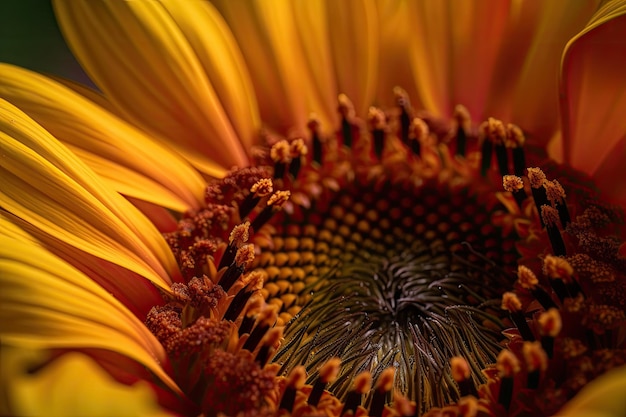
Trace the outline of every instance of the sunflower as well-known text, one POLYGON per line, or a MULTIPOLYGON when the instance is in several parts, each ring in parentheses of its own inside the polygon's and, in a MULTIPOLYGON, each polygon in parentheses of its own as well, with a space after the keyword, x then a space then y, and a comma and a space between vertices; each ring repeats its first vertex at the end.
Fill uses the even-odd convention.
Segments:
POLYGON ((0 63, 0 141, 2 145, 0 338, 2 353, 2 413, 13 415, 400 415, 525 416, 623 413, 625 303, 626 263, 621 231, 624 180, 619 175, 624 143, 625 84, 619 68, 626 54, 626 4, 622 1, 552 2, 293 2, 53 0, 56 15, 70 46, 100 91, 0 63))

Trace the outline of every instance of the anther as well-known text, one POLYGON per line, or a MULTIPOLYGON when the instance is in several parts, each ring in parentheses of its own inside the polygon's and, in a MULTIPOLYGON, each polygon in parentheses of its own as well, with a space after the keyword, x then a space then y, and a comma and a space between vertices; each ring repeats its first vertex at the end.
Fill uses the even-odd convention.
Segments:
POLYGON ((495 151, 500 174, 503 176, 508 174, 508 162, 506 142, 507 140, 507 134, 505 126, 502 121, 490 117, 487 121, 487 128, 486 133, 488 138, 495 146, 495 151))
POLYGON ((270 195, 273 191, 273 183, 271 179, 267 178, 262 178, 252 185, 250 189, 250 193, 246 196, 239 209, 239 214, 241 219, 245 218, 256 206, 263 197, 270 195))
POLYGON ((313 151, 312 155, 312 159, 316 164, 321 165, 323 161, 323 154, 322 141, 320 133, 320 122, 315 115, 311 115, 311 117, 307 125, 311 133, 311 139, 313 151))
POLYGON ((335 380, 340 370, 341 360, 335 357, 328 360, 319 370, 319 374, 313 386, 308 399, 308 403, 312 406, 317 406, 327 385, 335 380))
POLYGON ((372 131, 374 150, 375 155, 381 160, 384 147, 385 132, 386 126, 386 119, 385 115, 382 110, 375 107, 370 107, 368 114, 368 121, 371 127, 372 131))
POLYGON ((304 139, 298 138, 291 141, 290 146, 290 151, 291 161, 289 165, 289 174, 295 179, 299 173, 302 163, 302 158, 308 153, 308 149, 304 142, 304 139))
POLYGON ((304 386, 306 378, 306 371, 304 366, 296 366, 290 373, 287 379, 287 385, 284 392, 280 403, 279 408, 290 412, 292 411, 295 404, 296 392, 304 386))
POLYGON ((465 396, 472 395, 476 396, 478 394, 474 385, 471 378, 471 371, 468 363, 466 359, 458 356, 454 356, 450 361, 452 378, 458 384, 461 396, 465 396))
POLYGON ((565 199, 566 196, 565 191, 561 185, 557 180, 549 181, 545 180, 543 184, 546 194, 548 200, 552 206, 558 210, 561 223, 563 227, 567 227, 571 220, 567 207, 565 199))
POLYGON ((526 194, 524 191, 524 184, 522 178, 512 175, 504 175, 503 178, 503 188, 512 194, 516 201, 516 202, 521 210, 523 203, 526 198, 526 194))
POLYGON ((271 306, 267 306, 259 315, 257 319, 257 324, 253 331, 250 334, 250 335, 243 345, 243 349, 253 352, 258 344, 269 329, 276 323, 277 317, 277 309, 271 306))
POLYGON ((345 147, 351 148, 353 140, 353 129, 352 122, 355 116, 355 112, 353 104, 349 98, 344 94, 340 94, 338 97, 339 104, 338 109, 342 117, 342 131, 343 143, 345 147))
POLYGON ((562 326, 562 320, 559 312, 556 308, 552 308, 540 314, 537 321, 538 322, 539 332, 542 336, 541 340, 541 344, 548 357, 551 358, 553 354, 554 344, 555 337, 560 333, 562 326))
POLYGON ((231 265, 235 258, 236 254, 238 250, 244 243, 248 241, 249 235, 249 231, 250 223, 247 221, 234 227, 230 234, 229 239, 229 243, 219 263, 218 270, 220 270, 224 267, 231 265))
POLYGON ((521 302, 515 293, 509 292, 505 292, 502 296, 502 309, 508 311, 511 319, 515 324, 524 340, 536 340, 525 318, 522 309, 521 311, 522 306, 521 302))
MULTIPOLYGON (((239 316, 254 293, 258 291, 262 288, 263 280, 263 275, 257 271, 252 271, 247 276, 248 283, 245 288, 241 289, 232 300, 224 316, 225 320, 235 321, 239 316)), ((244 322, 246 323, 250 320, 252 320, 252 324, 246 324, 246 328, 240 330, 240 335, 250 331, 255 320, 252 315, 249 320, 247 316, 242 322, 242 327, 244 322)), ((247 311, 250 312, 259 308, 259 305, 254 304, 254 298, 247 311)))
POLYGON ((265 337, 263 343, 259 349, 255 358, 256 362, 261 366, 265 366, 269 360, 271 355, 279 345, 280 341, 283 336, 283 327, 277 327, 271 329, 267 332, 265 337))
POLYGON ((527 176, 529 180, 533 197, 537 210, 539 214, 540 220, 542 227, 545 227, 545 223, 543 218, 541 214, 541 206, 549 204, 545 191, 543 184, 546 179, 546 176, 540 168, 527 168, 527 176))
POLYGON ((513 145, 512 155, 513 159, 514 171, 515 175, 519 176, 523 176, 526 165, 524 151, 525 137, 522 130, 517 126, 513 124, 507 124, 507 135, 510 141, 513 145))
POLYGON ((546 353, 539 342, 535 341, 533 342, 524 342, 522 348, 522 352, 528 373, 527 388, 532 389, 538 388, 541 372, 547 370, 548 358, 546 353))
POLYGON ((567 297, 574 297, 581 293, 580 288, 574 278, 574 270, 567 260, 556 256, 548 255, 544 258, 543 265, 544 272, 550 279, 551 285, 561 301, 561 302, 567 297))
POLYGON ((363 372, 354 377, 353 388, 347 393, 343 409, 339 415, 343 416, 349 413, 355 414, 358 406, 361 405, 363 394, 370 391, 372 379, 370 372, 363 372))
POLYGON ((481 176, 485 177, 491 165, 491 160, 493 152, 493 144, 490 135, 490 126, 488 121, 484 121, 479 127, 480 137, 482 141, 481 152, 481 176))
POLYGON ((291 162, 291 153, 290 146, 287 140, 280 140, 273 145, 270 150, 270 157, 274 163, 274 178, 277 179, 281 178, 285 175, 288 164, 291 162))
POLYGON ((557 210, 547 205, 541 205, 540 216, 545 226, 553 251, 556 256, 566 256, 565 244, 561 235, 559 228, 560 223, 559 214, 557 210))
POLYGON ((470 131, 471 119, 467 108, 462 105, 456 105, 454 111, 454 118, 456 122, 456 154, 461 156, 465 156, 466 151, 467 139, 468 132, 470 131))
POLYGON ((410 127, 411 121, 411 110, 410 101, 408 95, 406 91, 399 87, 395 87, 393 90, 395 97, 397 106, 401 109, 400 120, 400 135, 402 142, 407 146, 409 142, 410 127))
POLYGON ((429 128, 425 121, 419 118, 413 118, 410 128, 410 148, 413 153, 418 156, 421 154, 421 144, 426 142, 428 138, 429 134, 429 128))
POLYGON ((534 272, 524 265, 520 265, 518 268, 518 282, 522 288, 529 290, 535 299, 542 305, 545 310, 556 307, 556 305, 548 293, 539 286, 538 285, 539 282, 534 272))
POLYGON ((290 191, 277 191, 268 199, 267 206, 258 214, 256 218, 252 221, 251 226, 253 230, 258 231, 276 212, 280 211, 289 199, 290 195, 290 191))
POLYGON ((498 398, 498 402, 508 411, 512 398, 515 375, 520 372, 520 364, 518 359, 510 350, 502 350, 497 357, 496 368, 498 371, 501 379, 500 386, 500 390, 498 398))
POLYGON ((395 368, 388 368, 383 371, 379 377, 373 394, 369 415, 373 417, 382 417, 386 398, 388 393, 392 391, 393 387, 395 372, 395 368))
POLYGON ((231 264, 226 270, 220 279, 219 284, 226 293, 236 281, 243 273, 245 269, 254 258, 254 245, 250 244, 244 244, 237 250, 234 261, 231 264))

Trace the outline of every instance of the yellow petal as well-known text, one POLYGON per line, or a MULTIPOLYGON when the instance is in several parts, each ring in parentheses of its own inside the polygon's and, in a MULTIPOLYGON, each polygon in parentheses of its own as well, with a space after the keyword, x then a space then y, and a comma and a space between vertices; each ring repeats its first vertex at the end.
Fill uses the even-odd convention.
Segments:
POLYGON ((170 275, 178 279, 180 275, 172 254, 163 238, 153 225, 123 197, 106 187, 95 173, 45 130, 17 108, 0 99, 0 146, 3 157, 0 173, 4 183, 0 191, 0 202, 3 209, 35 227, 40 234, 51 236, 83 251, 125 268, 147 278, 167 291, 172 282, 170 275))
POLYGON ((256 107, 243 61, 226 26, 208 2, 196 0, 167 1, 54 0, 54 5, 58 20, 71 48, 90 76, 126 118, 146 130, 162 136, 200 170, 214 176, 223 174, 223 168, 246 165, 248 161, 244 145, 250 144, 258 127, 256 107))
POLYGON ((162 367, 168 361, 163 347, 141 322, 117 300, 88 277, 33 242, 0 234, 0 265, 2 290, 0 294, 0 335, 3 343, 29 349, 78 348, 91 348, 109 350, 128 357, 144 365, 170 388, 179 391, 176 385, 162 367))
POLYGON ((0 96, 25 112, 60 140, 75 150, 88 165, 107 180, 119 192, 179 211, 198 207, 203 199, 204 183, 200 175, 179 156, 93 102, 52 80, 31 71, 5 64, 0 64, 0 96))
POLYGON ((623 141, 626 136, 626 83, 623 69, 626 65, 626 1, 613 1, 605 4, 594 16, 585 29, 569 42, 563 56, 561 67, 561 109, 563 122, 565 159, 573 166, 591 175, 599 174, 609 181, 598 184, 612 197, 624 200, 623 191, 625 186, 624 161, 626 154, 623 141), (610 165, 612 172, 606 172, 610 165))
POLYGON ((34 416, 101 417, 117 415, 129 416, 162 417, 171 415, 159 406, 154 392, 146 382, 140 382, 131 386, 118 383, 87 356, 79 353, 65 354, 34 375, 29 375, 25 371, 34 361, 41 360, 41 352, 2 346, 2 381, 7 401, 6 410, 0 409, 3 415, 34 416))
POLYGON ((622 366, 608 372, 594 380, 585 387, 556 414, 555 417, 613 417, 626 415, 626 401, 624 397, 624 392, 626 392, 626 366, 622 366))

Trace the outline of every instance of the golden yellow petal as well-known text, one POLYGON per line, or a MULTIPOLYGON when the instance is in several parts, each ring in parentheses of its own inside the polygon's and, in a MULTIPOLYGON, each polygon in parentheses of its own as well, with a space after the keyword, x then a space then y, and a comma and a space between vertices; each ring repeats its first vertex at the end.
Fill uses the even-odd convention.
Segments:
POLYGON ((37 416, 96 417, 122 416, 148 416, 161 417, 173 415, 164 410, 158 405, 155 393, 146 382, 140 382, 131 386, 118 383, 87 356, 79 353, 70 353, 63 356, 32 376, 24 372, 35 360, 41 360, 42 352, 7 347, 3 347, 1 361, 3 366, 2 381, 8 403, 2 415, 37 416))
POLYGON ((0 146, 3 158, 0 174, 4 183, 0 191, 0 205, 8 212, 31 224, 42 234, 51 236, 86 252, 135 272, 167 290, 172 282, 171 277, 180 277, 177 265, 166 243, 158 231, 142 214, 120 195, 106 187, 97 175, 58 141, 19 109, 0 99, 0 146))
POLYGON ((165 1, 54 0, 54 5, 58 20, 71 48, 90 76, 126 118, 144 129, 167 139, 169 144, 180 152, 199 169, 210 175, 217 175, 221 168, 247 164, 246 150, 240 139, 249 145, 258 123, 256 108, 243 62, 225 25, 207 2, 192 0, 172 2, 165 1))
POLYGON ((60 140, 75 149, 80 149, 81 155, 92 169, 109 180, 119 192, 179 211, 198 207, 203 200, 204 183, 200 175, 179 156, 93 102, 58 83, 34 72, 6 64, 0 64, 0 96, 25 112, 60 140), (124 176, 129 170, 134 172, 132 180, 124 176), (141 181, 133 186, 134 180, 141 181))
POLYGON ((0 237, 0 280, 2 287, 0 294, 0 334, 3 344, 35 349, 68 348, 93 348, 109 350, 126 356, 142 364, 173 390, 180 391, 161 365, 168 362, 163 347, 141 322, 117 300, 88 277, 33 242, 2 235, 0 237))
MULTIPOLYGON (((615 159, 616 153, 620 155, 619 159, 624 160, 625 151, 623 142, 626 134, 626 82, 623 69, 626 65, 626 1, 614 1, 605 3, 582 31, 569 42, 563 56, 561 66, 561 110, 563 122, 565 160, 575 167, 591 175, 606 170, 605 161, 615 159)), ((614 172, 609 175, 609 183, 598 185, 608 186, 613 195, 619 197, 619 189, 623 189, 624 165, 613 161, 614 172)))
POLYGON ((626 366, 622 366, 606 373, 590 383, 584 388, 557 413, 554 417, 613 417, 626 415, 626 401, 624 398, 624 392, 626 392, 626 366))

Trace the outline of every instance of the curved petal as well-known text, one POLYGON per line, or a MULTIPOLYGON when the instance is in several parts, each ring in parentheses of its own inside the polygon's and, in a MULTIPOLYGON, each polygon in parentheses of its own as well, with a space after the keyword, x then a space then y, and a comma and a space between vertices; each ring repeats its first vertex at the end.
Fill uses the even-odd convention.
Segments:
POLYGON ((198 168, 209 175, 220 176, 226 167, 246 165, 248 161, 244 145, 253 143, 259 123, 256 105, 245 66, 230 32, 215 10, 208 3, 199 0, 177 1, 164 0, 152 1, 55 0, 54 5, 58 20, 70 46, 91 77, 127 119, 147 130, 167 139, 169 144, 176 149, 198 168))
POLYGON ((573 166, 597 178, 598 185, 613 199, 625 203, 626 177, 624 169, 626 130, 626 82, 623 69, 626 65, 626 0, 607 2, 594 16, 585 29, 569 42, 561 63, 561 110, 563 122, 565 159, 573 166))
POLYGON ((358 112, 364 116, 368 107, 372 104, 376 90, 378 51, 378 28, 375 4, 370 0, 343 2, 317 0, 309 2, 297 3, 288 0, 243 2, 224 0, 214 0, 213 2, 229 24, 241 48, 251 72, 263 119, 270 127, 284 134, 302 134, 305 130, 310 113, 316 113, 326 129, 334 130, 338 120, 336 113, 338 93, 345 93, 352 99, 358 112))
POLYGON ((1 380, 9 403, 2 414, 7 415, 49 416, 54 415, 71 417, 124 415, 125 416, 148 416, 163 417, 172 415, 163 410, 157 403, 155 393, 146 382, 140 382, 131 386, 118 383, 87 356, 79 353, 68 353, 33 375, 27 372, 29 365, 34 361, 41 360, 40 352, 3 346, 1 359, 3 370, 1 380))
POLYGON ((21 109, 74 151, 90 167, 109 182, 118 192, 179 211, 185 211, 190 208, 197 208, 202 202, 205 185, 200 175, 179 156, 93 102, 58 83, 34 72, 6 64, 0 64, 0 96, 21 109))
POLYGON ((626 402, 624 399, 624 393, 626 390, 626 365, 612 370, 592 381, 585 387, 556 414, 555 417, 573 417, 577 416, 594 417, 610 417, 626 415, 626 402))
POLYGON ((181 391, 162 367, 168 364, 166 353, 161 345, 142 323, 118 301, 88 277, 31 241, 1 234, 0 239, 0 265, 2 290, 0 294, 0 336, 4 344, 31 349, 78 348, 97 348, 117 352, 142 364, 152 372, 172 390, 181 391))
POLYGON ((83 251, 125 268, 147 278, 168 292, 172 281, 170 276, 180 280, 180 273, 172 254, 163 238, 153 225, 123 197, 106 187, 96 175, 65 147, 19 109, 0 99, 0 147, 3 155, 0 174, 3 179, 3 186, 0 190, 0 204, 3 209, 35 227, 38 234, 51 236, 83 251))

